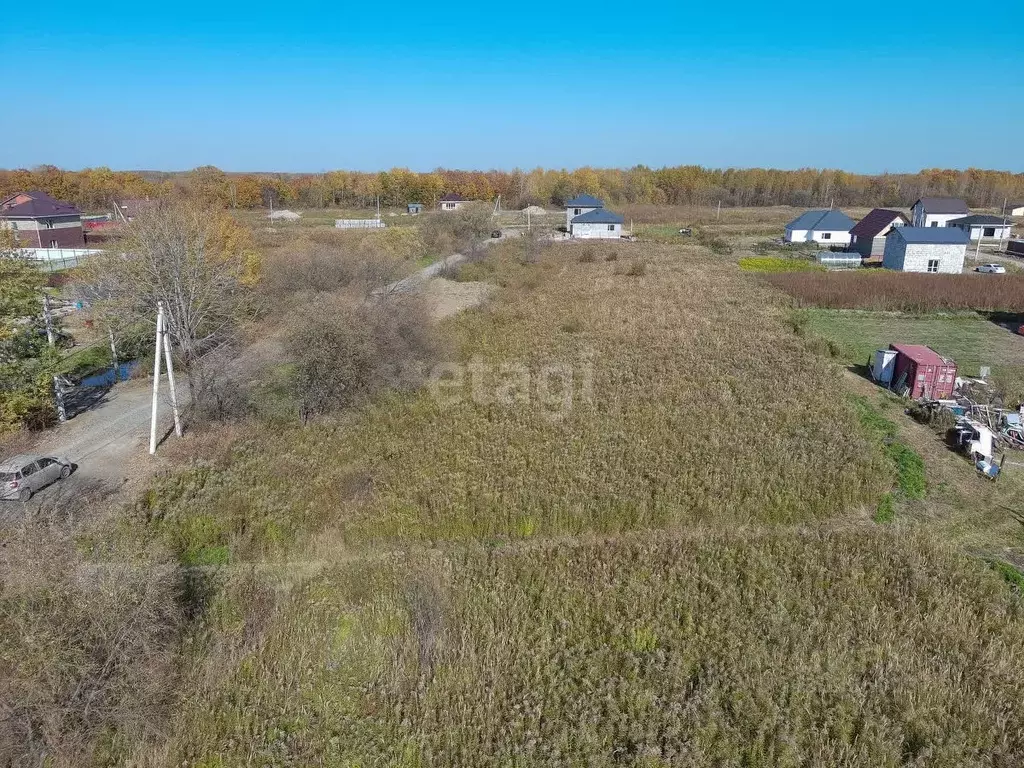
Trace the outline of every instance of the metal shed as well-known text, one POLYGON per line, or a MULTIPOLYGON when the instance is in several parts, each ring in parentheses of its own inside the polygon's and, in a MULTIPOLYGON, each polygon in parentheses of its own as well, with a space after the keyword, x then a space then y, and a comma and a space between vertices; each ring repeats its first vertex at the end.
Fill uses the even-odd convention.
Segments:
POLYGON ((407 212, 413 215, 417 215, 421 213, 424 207, 421 203, 412 202, 407 204, 407 212))
POLYGON ((898 393, 914 398, 945 399, 952 397, 957 371, 956 363, 952 359, 943 357, 927 346, 908 344, 891 344, 890 349, 895 350, 897 354, 892 373, 892 389, 898 393))

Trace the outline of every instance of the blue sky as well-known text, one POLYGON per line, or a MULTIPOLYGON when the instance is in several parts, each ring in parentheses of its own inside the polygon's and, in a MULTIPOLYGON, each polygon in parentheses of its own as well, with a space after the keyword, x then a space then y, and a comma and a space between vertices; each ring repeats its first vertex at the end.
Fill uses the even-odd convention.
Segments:
POLYGON ((59 0, 0 28, 0 49, 11 79, 22 59, 36 97, 4 100, 6 138, 0 145, 0 168, 52 163, 67 168, 106 165, 116 169, 180 170, 211 163, 226 170, 320 171, 329 169, 562 167, 701 164, 707 166, 838 167, 861 172, 918 170, 923 167, 984 167, 1024 172, 1024 1, 811 3, 804 0, 547 4, 475 2, 318 4, 155 3, 66 3, 59 0))

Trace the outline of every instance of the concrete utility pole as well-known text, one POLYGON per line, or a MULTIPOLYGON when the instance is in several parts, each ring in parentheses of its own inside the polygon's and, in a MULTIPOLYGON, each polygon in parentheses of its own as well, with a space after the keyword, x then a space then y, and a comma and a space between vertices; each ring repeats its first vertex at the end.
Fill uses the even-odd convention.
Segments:
POLYGON ((720 201, 719 199, 717 208, 716 221, 720 220, 721 208, 721 199, 720 201))
POLYGON ((115 384, 119 380, 118 369, 118 360, 114 336, 112 328, 108 328, 108 332, 112 359, 112 367, 115 384))
POLYGON ((158 312, 155 342, 153 388, 151 412, 151 421, 149 452, 152 456, 156 451, 159 386, 162 347, 161 338, 163 329, 164 311, 162 302, 158 302, 158 312))
POLYGON ((176 389, 170 344, 166 327, 163 327, 163 346, 167 371, 172 409, 175 429, 175 433, 178 437, 182 436, 183 432, 176 394, 176 389))
MULTIPOLYGON (((59 376, 55 374, 52 378, 53 383, 56 408, 59 422, 66 422, 67 416, 62 387, 59 376)), ((52 316, 49 299, 49 295, 44 291, 43 296, 44 322, 45 322, 48 344, 52 347, 56 347, 56 335, 53 327, 52 316)))

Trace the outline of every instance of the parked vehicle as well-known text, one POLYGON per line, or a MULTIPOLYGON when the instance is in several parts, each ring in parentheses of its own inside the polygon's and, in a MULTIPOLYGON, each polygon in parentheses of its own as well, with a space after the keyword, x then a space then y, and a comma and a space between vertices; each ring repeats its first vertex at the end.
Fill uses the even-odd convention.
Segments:
POLYGON ((34 493, 56 481, 70 476, 73 470, 73 464, 66 459, 58 457, 46 457, 26 455, 18 455, 0 463, 0 499, 27 502, 34 493))
POLYGON ((680 228, 678 231, 679 234, 684 236, 688 236, 692 235, 692 228, 680 228))
POLYGON ((975 271, 983 273, 1002 274, 1006 273, 1005 267, 999 264, 993 264, 984 264, 976 267, 975 271))

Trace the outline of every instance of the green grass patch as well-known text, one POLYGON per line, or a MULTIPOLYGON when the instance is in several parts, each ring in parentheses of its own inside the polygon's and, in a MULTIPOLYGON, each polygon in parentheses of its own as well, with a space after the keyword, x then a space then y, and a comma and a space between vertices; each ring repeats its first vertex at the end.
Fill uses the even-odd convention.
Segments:
POLYGON ((739 265, 741 270, 752 272, 767 273, 777 273, 807 271, 824 271, 823 267, 812 260, 804 259, 764 256, 746 257, 739 259, 739 265))
POLYGON ((890 343, 924 344, 956 361, 961 375, 977 376, 981 365, 991 367, 994 381, 1003 388, 1009 400, 1024 399, 1024 337, 1012 333, 977 314, 913 316, 893 313, 805 309, 800 310, 805 328, 813 334, 835 343, 839 359, 851 365, 866 365, 875 350, 887 348, 890 343))
POLYGON ((994 570, 1002 576, 1005 581, 1019 592, 1024 594, 1024 573, 1014 566, 1002 560, 997 560, 993 559, 988 562, 994 570))
MULTIPOLYGON (((898 438, 898 429, 895 423, 888 419, 863 396, 852 396, 851 399, 860 419, 861 424, 867 432, 881 447, 883 453, 895 472, 897 490, 901 498, 918 500, 924 498, 927 488, 924 461, 916 451, 898 438)), ((883 509, 884 499, 879 508, 879 514, 885 514, 883 509)))

